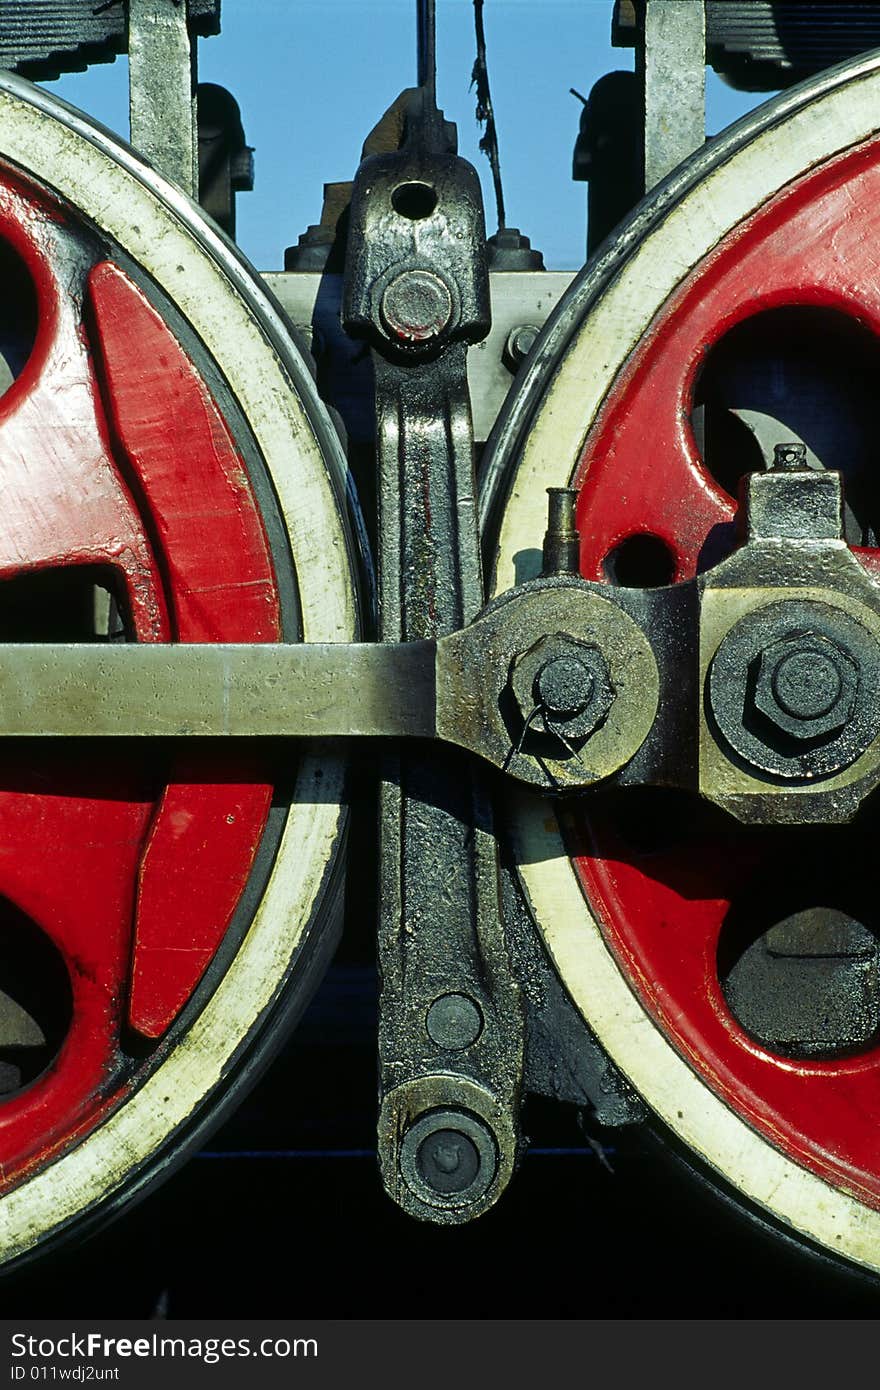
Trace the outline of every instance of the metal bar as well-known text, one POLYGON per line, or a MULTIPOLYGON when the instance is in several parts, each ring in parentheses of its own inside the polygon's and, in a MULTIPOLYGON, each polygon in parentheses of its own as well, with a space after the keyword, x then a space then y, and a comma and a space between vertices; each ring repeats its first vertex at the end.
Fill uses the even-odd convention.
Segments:
POLYGON ((192 197, 198 196, 198 157, 196 126, 196 49, 189 33, 185 0, 128 0, 129 28, 130 131, 132 145, 192 197))
POLYGON ((434 737, 435 728, 435 643, 425 642, 388 646, 363 644, 215 645, 187 644, 51 645, 14 644, 0 647, 0 736, 123 737, 434 737))
POLYGON ((644 188, 649 191, 686 158, 702 147, 705 141, 705 75, 706 21, 704 0, 646 0, 641 60, 644 82, 644 188))
POLYGON ((417 85, 425 89, 428 105, 433 107, 436 103, 436 29, 435 0, 417 0, 418 59, 417 64, 417 85))
POLYGON ((381 537, 380 628, 382 641, 403 642, 433 637, 462 628, 474 620, 484 601, 477 526, 471 413, 466 383, 466 344, 449 345, 441 361, 408 366, 405 373, 378 355, 374 364, 377 388, 377 441, 381 463, 378 492, 381 537))

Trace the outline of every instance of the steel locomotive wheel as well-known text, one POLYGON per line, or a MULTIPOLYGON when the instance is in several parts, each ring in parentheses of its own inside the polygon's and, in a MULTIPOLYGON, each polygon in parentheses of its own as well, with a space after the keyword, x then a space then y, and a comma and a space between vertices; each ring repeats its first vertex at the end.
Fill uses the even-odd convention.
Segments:
MULTIPOLYGON (((101 129, 27 84, 5 76, 0 81, 0 261, 3 271, 0 449, 4 503, 0 529, 0 621, 6 641, 351 641, 357 628, 351 549, 344 514, 344 460, 304 362, 254 274, 180 193, 101 129)), ((305 1001, 332 944, 327 912, 342 827, 342 766, 331 758, 214 752, 47 746, 5 753, 0 792, 0 1260, 11 1261, 125 1203, 214 1119, 305 1001)))
MULTIPOLYGON (((670 177, 586 268, 537 342, 490 446, 485 500, 495 544, 494 591, 537 574, 547 485, 580 487, 581 573, 589 579, 649 588, 687 579, 715 565, 735 547, 736 482, 778 443, 801 440, 812 466, 840 468, 847 484, 847 540, 872 574, 880 567, 876 470, 868 424, 880 368, 880 302, 875 259, 880 201, 880 60, 873 57, 834 71, 766 105, 670 177)), ((554 818, 542 800, 519 798, 512 821, 520 879, 548 951, 586 1022, 659 1119, 728 1186, 791 1233, 873 1270, 880 1270, 880 1017, 877 988, 880 927, 874 873, 878 812, 869 805, 850 827, 751 829, 683 794, 655 790, 594 794, 554 818)))

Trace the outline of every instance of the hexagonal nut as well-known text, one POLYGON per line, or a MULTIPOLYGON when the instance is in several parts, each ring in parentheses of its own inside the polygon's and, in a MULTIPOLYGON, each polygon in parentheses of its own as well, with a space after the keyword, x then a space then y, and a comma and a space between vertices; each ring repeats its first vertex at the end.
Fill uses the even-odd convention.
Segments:
POLYGON ((511 663, 510 684, 522 721, 530 720, 530 729, 563 737, 570 742, 583 741, 603 723, 614 701, 616 694, 604 656, 596 645, 563 633, 556 633, 541 638, 511 663))
POLYGON ((791 635, 772 643, 760 653, 754 696, 754 707, 778 729, 798 740, 806 741, 836 734, 851 717, 855 706, 860 676, 859 666, 852 656, 834 641, 814 633, 806 632, 791 635))

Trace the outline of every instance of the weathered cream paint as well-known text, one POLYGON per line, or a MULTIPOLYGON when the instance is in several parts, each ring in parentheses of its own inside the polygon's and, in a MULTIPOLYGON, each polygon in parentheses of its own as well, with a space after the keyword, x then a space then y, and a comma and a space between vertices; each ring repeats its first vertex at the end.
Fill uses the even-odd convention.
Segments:
MULTIPOLYGON (((538 547, 546 522, 546 486, 567 485, 590 427, 610 387, 651 320, 696 263, 733 227, 805 170, 873 136, 880 127, 880 64, 794 113, 734 154, 682 198, 639 246, 591 310, 571 342, 539 406, 515 472, 500 535, 493 589, 498 594, 513 585, 515 555, 538 547)), ((871 1269, 880 1270, 880 1214, 787 1159, 726 1106, 674 1050, 639 1003, 606 946, 566 854, 558 822, 546 803, 519 791, 512 813, 520 876, 534 916, 561 977, 576 1004, 606 1050, 652 1108, 705 1161, 746 1196, 798 1232, 871 1269)))
MULTIPOLYGON (((183 196, 109 137, 71 114, 73 128, 53 118, 52 100, 6 76, 0 82, 0 157, 20 166, 80 209, 149 272, 181 310, 217 362, 249 422, 278 494, 296 564, 304 638, 313 641, 349 641, 354 635, 356 620, 351 575, 340 511, 319 444, 286 371, 254 317, 254 302, 267 322, 275 317, 275 309, 246 271, 228 265, 228 251, 183 196), (194 228, 227 262, 214 261, 196 242, 194 228)), ((250 928, 225 977, 186 1036, 134 1095, 74 1149, 0 1199, 0 1260, 13 1258, 105 1197, 184 1124, 223 1077, 236 1052, 275 997, 305 936, 338 842, 342 768, 335 762, 308 758, 300 764, 293 801, 268 887, 250 928)))

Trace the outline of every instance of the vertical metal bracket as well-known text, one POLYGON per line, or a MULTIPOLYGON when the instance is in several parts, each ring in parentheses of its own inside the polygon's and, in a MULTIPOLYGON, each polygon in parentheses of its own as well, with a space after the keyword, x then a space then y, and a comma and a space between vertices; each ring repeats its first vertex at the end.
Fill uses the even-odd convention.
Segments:
POLYGON ((705 143, 706 0, 617 0, 612 42, 636 48, 636 72, 608 72, 596 82, 584 104, 573 160, 573 179, 588 183, 587 253, 589 257, 642 197, 705 143))
MULTIPOLYGON (((501 911, 497 854, 484 775, 467 760, 427 750, 391 756, 384 765, 381 798, 379 953, 381 979, 379 1036, 381 1101, 377 1150, 388 1193, 410 1214, 443 1223, 464 1222, 491 1206, 512 1174, 519 1150, 518 1117, 524 1046, 524 1011, 507 952, 501 911)), ((376 394, 379 526, 380 634, 384 641, 415 641, 454 632, 475 618, 483 602, 475 495, 473 435, 466 371, 467 344, 487 335, 490 319, 482 198, 476 170, 455 153, 455 133, 434 102, 434 0, 419 0, 419 86, 410 103, 402 149, 364 160, 353 187, 343 308, 346 330, 371 342, 376 394)))
POLYGON ((638 47, 638 65, 644 85, 644 190, 648 191, 661 181, 681 162, 703 146, 705 139, 705 95, 706 27, 705 0, 644 0, 642 30, 638 47))
POLYGON ((198 159, 196 109, 196 41, 189 33, 187 0, 128 0, 130 111, 131 144, 191 197, 198 196, 198 159))

